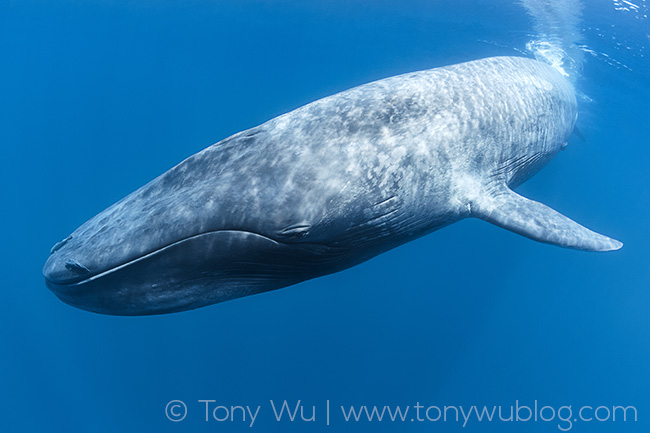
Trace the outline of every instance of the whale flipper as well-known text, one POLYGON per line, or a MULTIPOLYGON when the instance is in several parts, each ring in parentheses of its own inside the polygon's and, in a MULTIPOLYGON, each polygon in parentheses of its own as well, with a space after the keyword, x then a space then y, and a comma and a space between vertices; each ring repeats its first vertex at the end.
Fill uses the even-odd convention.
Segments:
POLYGON ((590 251, 608 251, 620 249, 623 243, 592 231, 545 205, 541 203, 528 199, 514 192, 504 185, 488 198, 472 205, 472 215, 496 225, 534 240, 568 248, 590 251))

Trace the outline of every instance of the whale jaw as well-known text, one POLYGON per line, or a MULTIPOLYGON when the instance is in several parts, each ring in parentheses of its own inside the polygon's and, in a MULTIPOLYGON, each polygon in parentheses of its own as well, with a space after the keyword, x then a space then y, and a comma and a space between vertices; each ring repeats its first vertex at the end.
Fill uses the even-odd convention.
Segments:
MULTIPOLYGON (((72 306, 92 312, 113 315, 148 315, 163 314, 189 310, 233 299, 280 288, 342 269, 349 255, 346 250, 319 244, 290 244, 279 242, 262 235, 244 231, 222 230, 206 233, 183 240, 111 269, 78 281, 57 281, 48 273, 44 272, 46 285, 59 299, 72 306)), ((46 269, 56 269, 56 261, 46 269)), ((65 257, 51 259, 52 260, 64 261, 65 257)))

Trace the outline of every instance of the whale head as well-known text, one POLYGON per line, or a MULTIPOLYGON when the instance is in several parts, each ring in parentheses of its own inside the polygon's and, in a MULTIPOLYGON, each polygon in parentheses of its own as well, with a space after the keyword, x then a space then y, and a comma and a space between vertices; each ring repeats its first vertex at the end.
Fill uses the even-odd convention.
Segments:
POLYGON ((346 251, 320 243, 296 242, 303 239, 308 226, 276 226, 281 217, 258 221, 257 225, 247 224, 245 213, 237 208, 238 198, 219 189, 223 183, 211 176, 209 148, 195 155, 89 220, 65 239, 54 246, 42 270, 46 284, 61 300, 75 307, 99 313, 118 315, 147 315, 182 311, 282 287, 337 270, 346 251))

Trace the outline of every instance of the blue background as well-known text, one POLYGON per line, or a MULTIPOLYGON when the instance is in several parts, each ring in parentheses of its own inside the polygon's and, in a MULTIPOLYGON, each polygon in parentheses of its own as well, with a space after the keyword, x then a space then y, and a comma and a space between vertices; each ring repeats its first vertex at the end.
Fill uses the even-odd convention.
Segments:
MULTIPOLYGON (((519 55, 533 35, 533 19, 517 3, 486 1, 235 1, 0 1, 0 136, 2 219, 0 345, 0 432, 157 432, 250 431, 244 423, 205 422, 198 399, 213 399, 225 405, 263 405, 253 429, 260 431, 323 431, 325 399, 339 405, 512 405, 517 400, 526 405, 633 405, 638 409, 638 422, 575 422, 572 431, 639 432, 650 429, 649 163, 650 111, 650 22, 636 11, 617 11, 611 1, 589 1, 581 30, 590 49, 610 55, 626 67, 587 54, 578 86, 592 101, 582 98, 579 127, 587 141, 572 140, 568 148, 518 191, 626 244, 620 252, 601 254, 573 251, 536 243, 478 220, 466 220, 343 272, 276 291, 181 314, 141 318, 108 317, 77 310, 60 302, 43 284, 41 270, 51 246, 92 216, 205 146, 318 98, 379 78, 494 55, 519 55), (268 399, 297 401, 318 406, 316 423, 276 423, 268 399), (184 422, 172 423, 165 416, 165 405, 174 398, 186 401, 190 412, 184 422)), ((461 422, 344 423, 336 411, 330 431, 462 431, 461 422)), ((472 419, 467 432, 558 431, 557 422, 480 423, 472 419)))

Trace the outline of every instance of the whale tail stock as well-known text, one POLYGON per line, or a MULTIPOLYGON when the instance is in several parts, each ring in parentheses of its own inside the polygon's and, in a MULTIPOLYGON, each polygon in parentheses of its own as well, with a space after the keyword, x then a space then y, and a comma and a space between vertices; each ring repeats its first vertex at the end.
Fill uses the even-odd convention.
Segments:
POLYGON ((543 204, 526 198, 516 193, 504 185, 496 193, 479 201, 479 203, 472 203, 472 209, 471 216, 481 219, 534 240, 563 247, 588 251, 609 251, 621 249, 623 243, 590 230, 543 204))

